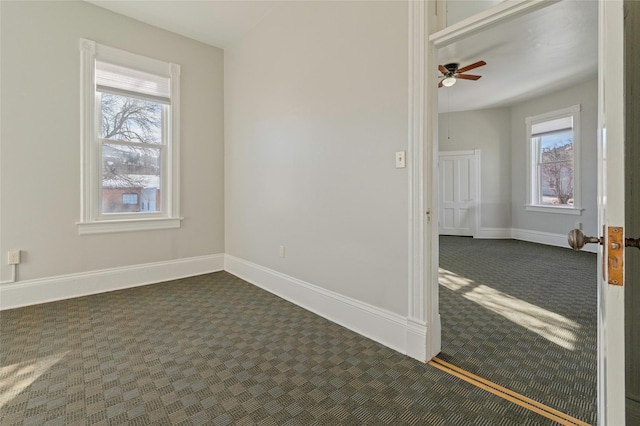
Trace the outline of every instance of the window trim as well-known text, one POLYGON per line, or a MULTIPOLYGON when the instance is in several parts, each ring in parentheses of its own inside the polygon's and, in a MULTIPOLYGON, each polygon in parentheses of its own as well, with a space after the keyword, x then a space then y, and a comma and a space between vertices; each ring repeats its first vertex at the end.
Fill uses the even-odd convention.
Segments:
POLYGON ((81 119, 80 155, 81 165, 81 200, 80 219, 77 223, 79 235, 178 228, 182 219, 180 215, 180 142, 179 138, 180 90, 180 66, 99 44, 91 40, 80 39, 81 65, 81 101, 80 105, 81 119), (101 148, 96 100, 95 65, 96 58, 122 66, 169 77, 171 104, 169 116, 165 123, 167 142, 164 149, 163 168, 161 177, 162 205, 158 213, 122 213, 103 215, 101 207, 101 194, 102 168, 100 150, 101 148))
POLYGON ((564 214, 573 215, 581 215, 583 210, 581 202, 580 152, 581 138, 581 132, 580 115, 581 107, 580 104, 534 116, 526 117, 525 121, 526 127, 527 159, 527 202, 524 207, 526 211, 564 214), (537 191, 535 188, 538 182, 537 168, 534 162, 537 157, 536 147, 532 142, 532 126, 535 124, 565 117, 572 117, 573 143, 573 159, 574 203, 572 207, 547 205, 540 204, 537 198, 537 191))

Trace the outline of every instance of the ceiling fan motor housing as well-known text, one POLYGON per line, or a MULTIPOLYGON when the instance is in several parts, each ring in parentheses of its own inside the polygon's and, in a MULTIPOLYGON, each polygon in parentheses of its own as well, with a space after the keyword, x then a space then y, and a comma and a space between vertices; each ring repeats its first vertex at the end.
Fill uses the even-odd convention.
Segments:
POLYGON ((448 70, 450 74, 455 74, 457 71, 459 67, 459 63, 450 63, 443 66, 448 70))

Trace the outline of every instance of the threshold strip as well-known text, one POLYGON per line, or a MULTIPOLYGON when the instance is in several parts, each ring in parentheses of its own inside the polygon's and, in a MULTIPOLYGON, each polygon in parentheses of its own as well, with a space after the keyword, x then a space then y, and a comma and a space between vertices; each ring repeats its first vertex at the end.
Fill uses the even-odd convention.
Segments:
POLYGON ((428 364, 463 380, 477 387, 487 391, 502 398, 559 423, 566 426, 589 426, 589 424, 531 399, 473 374, 438 358, 434 357, 428 364))

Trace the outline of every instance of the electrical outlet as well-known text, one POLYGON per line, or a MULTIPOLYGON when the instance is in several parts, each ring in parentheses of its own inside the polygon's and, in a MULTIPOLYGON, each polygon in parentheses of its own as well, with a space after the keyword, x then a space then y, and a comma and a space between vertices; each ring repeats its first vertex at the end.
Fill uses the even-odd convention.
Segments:
POLYGON ((285 256, 285 246, 283 245, 281 245, 279 249, 279 256, 282 258, 286 257, 285 256))
POLYGON ((19 264, 21 261, 21 251, 19 250, 10 250, 8 253, 8 264, 13 265, 19 264))

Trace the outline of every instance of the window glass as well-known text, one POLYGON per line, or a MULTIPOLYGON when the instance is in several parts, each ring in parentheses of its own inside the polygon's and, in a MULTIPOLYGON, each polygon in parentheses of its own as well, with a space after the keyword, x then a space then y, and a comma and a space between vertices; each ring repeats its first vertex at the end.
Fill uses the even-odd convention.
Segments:
POLYGON ((162 112, 163 104, 125 96, 104 93, 100 93, 101 119, 102 125, 101 138, 106 139, 145 143, 162 143, 162 131, 163 125, 162 112))
POLYGON ((574 200, 573 193, 574 185, 573 164, 574 160, 573 137, 573 129, 567 129, 562 131, 552 132, 539 136, 538 147, 539 145, 538 155, 539 203, 543 205, 573 205, 574 200))
POLYGON ((161 165, 161 149, 153 147, 143 147, 113 144, 103 144, 102 151, 103 170, 102 183, 102 213, 107 214, 117 213, 148 212, 156 212, 161 210, 157 202, 148 205, 143 209, 141 205, 137 209, 123 201, 121 194, 134 192, 147 194, 148 199, 152 191, 154 200, 160 199, 161 165))
POLYGON ((160 197, 160 186, 162 165, 160 160, 161 153, 159 145, 163 145, 163 104, 134 97, 99 92, 100 103, 103 175, 102 180, 102 214, 146 212, 160 212, 160 206, 157 202, 127 203, 121 195, 125 192, 144 193, 143 197, 147 202, 151 196, 156 202, 160 197))
POLYGON ((138 194, 134 193, 124 193, 122 197, 124 198, 122 200, 123 204, 138 204, 138 194))

